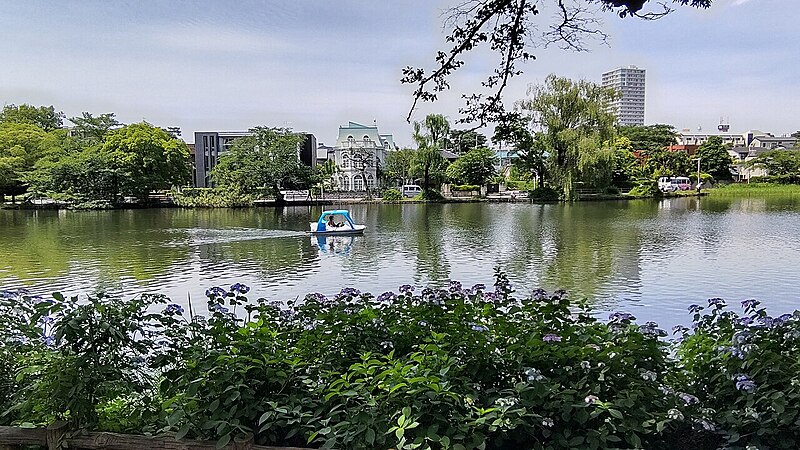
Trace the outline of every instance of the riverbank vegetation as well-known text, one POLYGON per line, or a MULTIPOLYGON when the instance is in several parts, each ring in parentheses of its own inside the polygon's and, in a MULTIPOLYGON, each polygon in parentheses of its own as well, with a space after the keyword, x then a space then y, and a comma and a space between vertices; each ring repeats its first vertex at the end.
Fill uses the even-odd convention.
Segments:
POLYGON ((80 117, 68 118, 74 126, 68 129, 64 127, 64 113, 56 112, 54 107, 41 107, 6 105, 0 115, 0 204, 8 194, 13 198, 24 193, 29 198, 43 198, 75 204, 85 203, 114 205, 129 197, 144 202, 151 192, 185 184, 191 180, 191 167, 187 146, 168 132, 144 122, 130 125, 121 125, 111 113, 95 116, 85 111, 80 117))
POLYGON ((787 184, 753 182, 749 183, 742 183, 730 184, 712 189, 707 192, 712 196, 725 197, 763 196, 768 195, 795 195, 800 194, 800 185, 794 184, 787 184))
POLYGON ((301 302, 248 301, 246 285, 209 289, 206 307, 174 305, 161 295, 146 295, 130 302, 99 296, 81 300, 55 295, 51 300, 3 291, 0 300, 0 423, 30 426, 65 420, 74 428, 136 433, 175 432, 177 437, 213 439, 223 446, 237 437, 252 434, 258 444, 351 449, 558 449, 581 448, 715 449, 719 447, 796 448, 800 443, 800 383, 796 367, 800 352, 800 313, 771 318, 753 299, 742 302, 743 311, 727 307, 720 298, 689 307, 693 328, 675 327, 672 339, 653 322, 638 324, 630 314, 619 312, 602 321, 562 293, 537 292, 519 299, 504 275, 498 272, 494 287, 451 282, 445 289, 416 289, 409 285, 376 296, 348 287, 333 297, 311 293, 301 302))

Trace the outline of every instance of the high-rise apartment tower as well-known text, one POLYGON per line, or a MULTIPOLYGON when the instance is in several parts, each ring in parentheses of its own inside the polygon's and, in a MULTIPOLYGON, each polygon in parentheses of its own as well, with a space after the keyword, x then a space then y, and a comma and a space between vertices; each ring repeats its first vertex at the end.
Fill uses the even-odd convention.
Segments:
POLYGON ((602 74, 602 86, 615 89, 620 96, 609 105, 609 111, 616 115, 618 124, 623 125, 644 125, 645 115, 645 69, 641 69, 635 66, 628 66, 615 69, 602 74))

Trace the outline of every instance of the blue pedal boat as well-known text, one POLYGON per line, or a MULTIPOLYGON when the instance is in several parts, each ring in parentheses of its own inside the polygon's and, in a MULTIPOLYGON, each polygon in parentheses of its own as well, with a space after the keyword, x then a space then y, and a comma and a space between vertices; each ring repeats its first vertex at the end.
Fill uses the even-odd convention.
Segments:
POLYGON ((310 222, 310 230, 312 234, 319 235, 335 235, 358 234, 362 234, 366 227, 365 225, 357 225, 353 223, 348 210, 332 210, 328 211, 323 211, 317 222, 310 222))

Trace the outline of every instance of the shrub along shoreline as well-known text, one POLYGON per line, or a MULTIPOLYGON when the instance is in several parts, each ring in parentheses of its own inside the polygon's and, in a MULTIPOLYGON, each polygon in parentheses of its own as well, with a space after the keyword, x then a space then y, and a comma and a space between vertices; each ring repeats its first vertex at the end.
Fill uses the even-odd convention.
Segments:
POLYGON ((494 287, 451 282, 447 289, 415 289, 409 285, 375 296, 349 287, 332 297, 311 293, 301 302, 248 301, 246 285, 209 289, 205 312, 173 304, 163 295, 145 295, 125 303, 102 295, 81 300, 55 295, 50 299, 0 291, 0 425, 38 426, 65 419, 76 429, 151 434, 173 432, 176 436, 215 440, 221 447, 240 435, 254 434, 256 444, 351 449, 507 449, 646 448, 650 449, 793 448, 800 446, 800 312, 770 318, 754 299, 743 302, 741 314, 729 309, 721 298, 690 307, 693 329, 675 327, 672 339, 654 323, 637 324, 629 313, 613 313, 607 321, 598 321, 582 303, 574 303, 562 292, 535 291, 528 298, 517 298, 504 274, 498 271, 494 287))

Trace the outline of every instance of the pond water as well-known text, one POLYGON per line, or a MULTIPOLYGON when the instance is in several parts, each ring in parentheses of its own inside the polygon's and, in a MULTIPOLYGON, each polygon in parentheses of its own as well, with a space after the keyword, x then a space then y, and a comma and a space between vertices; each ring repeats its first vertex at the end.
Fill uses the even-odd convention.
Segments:
POLYGON ((495 266, 506 270, 519 293, 526 293, 537 287, 567 290, 571 296, 589 299, 599 314, 617 309, 632 312, 641 320, 655 320, 666 326, 689 321, 686 306, 720 296, 732 303, 758 297, 774 313, 790 312, 798 307, 800 271, 800 196, 778 196, 759 198, 687 198, 546 205, 518 204, 350 205, 354 222, 368 225, 364 236, 318 240, 304 231, 322 210, 318 207, 194 210, 172 209, 106 211, 0 211, 0 289, 27 288, 32 294, 83 294, 100 290, 129 297, 145 292, 163 292, 179 303, 203 304, 207 287, 243 282, 253 288, 251 295, 285 301, 314 291, 332 295, 347 285, 378 294, 405 284, 442 286, 450 279, 491 285, 495 266))

